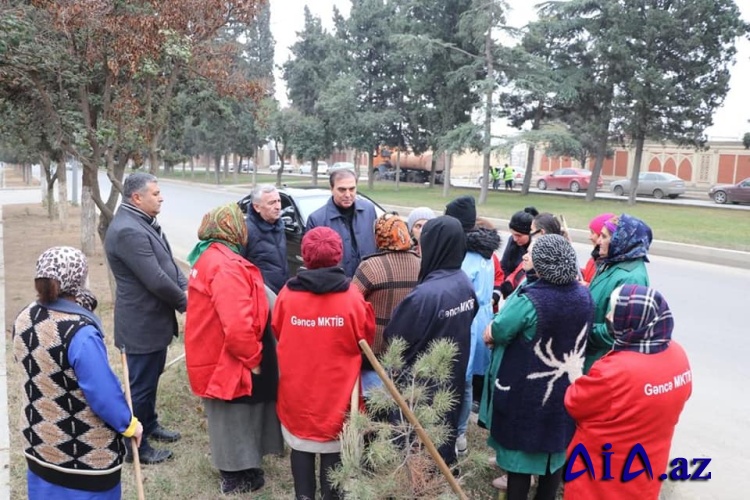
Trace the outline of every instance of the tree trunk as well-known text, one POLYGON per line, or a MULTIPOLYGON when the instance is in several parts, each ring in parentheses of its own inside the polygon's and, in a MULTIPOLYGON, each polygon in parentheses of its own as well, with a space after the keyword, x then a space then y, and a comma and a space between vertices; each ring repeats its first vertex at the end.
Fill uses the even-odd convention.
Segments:
POLYGON ((93 199, 91 186, 84 183, 81 196, 81 248, 85 255, 91 256, 95 253, 96 245, 96 208, 93 199))
POLYGON ((396 163, 396 167, 395 186, 397 192, 399 191, 400 187, 400 175, 401 171, 400 164, 400 154, 401 152, 400 147, 397 151, 396 163))
POLYGON ((216 154, 214 157, 215 164, 216 182, 217 185, 221 184, 221 155, 216 154))
POLYGON ((311 160, 311 165, 312 185, 313 187, 317 187, 318 183, 318 159, 316 158, 311 160))
POLYGON ((194 156, 191 155, 189 159, 190 171, 190 175, 191 179, 194 179, 194 174, 195 174, 194 170, 195 166, 195 161, 194 156))
POLYGON ((370 151, 368 155, 368 189, 372 190, 374 187, 374 158, 373 153, 376 149, 370 147, 370 151))
POLYGON ((641 133, 635 140, 635 150, 632 174, 631 175, 631 185, 628 200, 628 205, 632 206, 636 204, 636 195, 643 153, 645 138, 644 134, 641 133))
POLYGON ((69 206, 67 188, 67 175, 66 164, 63 158, 57 161, 57 174, 56 172, 58 191, 58 200, 57 204, 58 208, 58 216, 62 232, 67 230, 69 206))
POLYGON ((453 154, 445 152, 446 158, 444 171, 443 190, 442 194, 444 198, 449 196, 452 164, 453 158, 453 154))
POLYGON ((585 200, 588 202, 594 201, 598 182, 606 155, 608 140, 608 124, 601 130, 599 140, 596 147, 596 157, 591 176, 591 180, 587 190, 585 200))
POLYGON ((485 61, 487 74, 486 78, 487 86, 485 93, 484 134, 483 141, 483 156, 482 179, 480 190, 479 204, 483 204, 487 201, 491 152, 491 128, 492 116, 493 94, 493 85, 489 83, 494 80, 492 45, 493 44, 491 30, 488 30, 485 37, 485 61))
POLYGON ((529 143, 527 151, 526 169, 525 171, 523 184, 521 190, 521 195, 523 196, 528 195, 530 188, 531 180, 533 172, 532 172, 534 163, 535 151, 535 146, 529 143))

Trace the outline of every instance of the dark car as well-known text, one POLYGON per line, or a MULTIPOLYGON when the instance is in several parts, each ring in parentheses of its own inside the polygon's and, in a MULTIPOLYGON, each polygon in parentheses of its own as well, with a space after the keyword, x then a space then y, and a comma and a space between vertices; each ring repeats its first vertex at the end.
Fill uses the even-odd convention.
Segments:
MULTIPOLYGON (((591 177, 591 172, 587 170, 575 168, 562 168, 544 176, 538 180, 537 185, 538 189, 543 190, 549 189, 562 190, 569 190, 572 192, 578 192, 582 189, 588 189, 591 177)), ((597 184, 597 189, 603 187, 603 181, 600 175, 597 184)))
POLYGON ((747 178, 734 185, 724 185, 726 184, 712 186, 707 194, 717 203, 720 204, 724 204, 728 202, 733 203, 750 202, 750 178, 747 178))
MULTIPOLYGON (((290 276, 294 276, 303 264, 301 253, 301 243, 308 217, 316 210, 324 205, 331 196, 331 191, 327 189, 313 188, 294 188, 284 187, 279 190, 281 201, 281 217, 286 229, 287 247, 287 256, 290 276)), ((243 213, 247 213, 251 204, 251 195, 247 195, 238 202, 243 213)), ((358 198, 364 198, 373 203, 378 216, 382 215, 385 211, 379 204, 363 194, 357 194, 358 198)))

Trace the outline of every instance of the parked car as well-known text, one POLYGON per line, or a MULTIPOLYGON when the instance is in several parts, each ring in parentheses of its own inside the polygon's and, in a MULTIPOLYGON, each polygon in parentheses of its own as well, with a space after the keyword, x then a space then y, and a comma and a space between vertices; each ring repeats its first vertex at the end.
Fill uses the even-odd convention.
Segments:
MULTIPOLYGON (((326 175, 328 171, 328 166, 326 161, 319 160, 317 164, 317 170, 318 174, 326 175)), ((311 174, 312 168, 311 162, 308 161, 301 165, 299 169, 299 174, 311 174)))
POLYGON ((251 159, 250 161, 246 161, 241 164, 240 168, 240 172, 251 173, 255 171, 255 165, 254 163, 251 159))
MULTIPOLYGON (((654 198, 660 199, 666 196, 673 199, 686 192, 685 183, 683 180, 673 174, 661 172, 645 172, 639 174, 636 195, 653 195, 654 198)), ((611 189, 616 195, 621 196, 626 195, 630 193, 631 185, 630 179, 623 179, 614 181, 610 185, 611 189)))
MULTIPOLYGON (((561 190, 569 190, 572 192, 578 192, 582 189, 588 189, 590 182, 591 172, 585 169, 569 168, 562 168, 546 175, 539 179, 537 183, 537 187, 542 190, 550 189, 561 190)), ((603 181, 600 176, 597 183, 597 189, 603 187, 603 181)))
POLYGON ((711 187, 708 193, 711 198, 718 204, 724 204, 728 202, 733 203, 750 202, 750 178, 747 178, 734 185, 726 184, 715 185, 711 187))
MULTIPOLYGON (((355 167, 353 163, 349 162, 336 162, 328 169, 328 173, 330 173, 337 170, 346 169, 353 171, 355 171, 355 167)), ((320 167, 320 162, 319 164, 319 169, 320 167)))
MULTIPOLYGON (((285 173, 293 173, 294 171, 294 164, 284 162, 283 171, 285 173)), ((277 173, 281 168, 281 164, 280 162, 276 162, 276 163, 269 166, 269 170, 273 173, 277 173)))
MULTIPOLYGON (((294 188, 284 187, 279 190, 282 212, 282 220, 285 226, 287 241, 287 258, 289 265, 290 276, 294 276, 303 263, 301 255, 301 243, 308 217, 316 210, 324 205, 331 196, 331 191, 327 189, 313 188, 294 188)), ((237 202, 244 214, 250 209, 251 201, 251 195, 249 194, 237 202)), ((364 198, 373 203, 378 216, 382 215, 385 211, 379 204, 363 194, 357 194, 358 198, 364 198)))

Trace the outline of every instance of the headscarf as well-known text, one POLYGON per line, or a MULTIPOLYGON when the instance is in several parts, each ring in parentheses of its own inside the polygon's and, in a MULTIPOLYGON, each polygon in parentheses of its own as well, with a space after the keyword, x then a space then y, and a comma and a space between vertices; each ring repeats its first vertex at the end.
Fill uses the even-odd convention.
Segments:
POLYGON ((445 215, 454 217, 460 222, 465 232, 475 227, 477 215, 475 201, 473 197, 468 195, 463 195, 453 200, 446 205, 445 215))
POLYGON ((674 324, 672 314, 666 301, 662 295, 654 289, 640 285, 627 284, 622 286, 615 302, 612 325, 614 332, 614 351, 631 351, 648 354, 658 353, 666 349, 670 342, 674 324))
POLYGON ((385 213, 376 220, 374 225, 375 239, 378 250, 405 251, 411 249, 411 239, 407 225, 395 212, 390 213, 385 213))
POLYGON ((555 285, 566 285, 576 280, 578 272, 577 255, 569 241, 561 235, 553 234, 547 234, 537 238, 532 246, 532 260, 534 269, 540 278, 555 285))
POLYGON ((56 280, 60 286, 60 294, 70 295, 74 297, 78 295, 83 290, 86 279, 88 275, 88 268, 86 256, 78 249, 68 246, 58 246, 50 248, 41 254, 37 260, 35 278, 43 278, 56 280))
POLYGON ((611 213, 603 213, 595 217, 590 221, 589 226, 590 230, 596 234, 600 236, 602 229, 607 221, 615 217, 615 214, 611 213))
POLYGON ((301 243, 301 252, 304 264, 307 269, 314 269, 338 266, 342 260, 343 254, 343 244, 340 235, 334 230, 326 226, 318 226, 306 232, 301 243))
POLYGON ((420 245, 422 249, 422 257, 418 279, 419 283, 423 282, 430 273, 437 270, 443 270, 460 269, 467 250, 465 233, 460 222, 452 216, 441 216, 427 222, 423 229, 420 241, 420 245))
POLYGON ((203 252, 214 242, 222 243, 239 255, 241 251, 241 247, 247 244, 248 233, 243 214, 239 206, 235 203, 230 203, 216 208, 205 214, 199 227, 197 234, 200 241, 188 255, 188 261, 192 267, 203 252))
POLYGON ((428 207, 417 207, 412 210, 409 215, 407 221, 407 225, 410 232, 413 228, 414 224, 420 220, 425 220, 425 221, 433 219, 436 216, 433 210, 428 207))
POLYGON ((619 215, 621 216, 610 219, 604 223, 611 235, 611 239, 608 250, 607 255, 604 259, 605 263, 623 262, 633 260, 640 258, 648 262, 648 250, 653 238, 651 228, 638 218, 625 214, 619 215))

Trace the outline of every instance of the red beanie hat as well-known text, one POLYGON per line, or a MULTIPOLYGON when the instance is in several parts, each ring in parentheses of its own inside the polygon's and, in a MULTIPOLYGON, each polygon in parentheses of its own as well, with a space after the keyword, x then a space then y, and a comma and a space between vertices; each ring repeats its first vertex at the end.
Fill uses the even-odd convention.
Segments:
POLYGON ((321 226, 312 229, 306 232, 302 240, 301 251, 305 267, 309 269, 313 269, 338 266, 341 261, 343 254, 343 246, 341 238, 338 233, 329 227, 321 226))
POLYGON ((597 216, 592 219, 589 225, 590 230, 594 232, 595 234, 600 235, 605 222, 616 216, 612 213, 604 213, 597 216))

